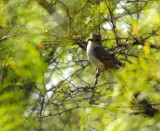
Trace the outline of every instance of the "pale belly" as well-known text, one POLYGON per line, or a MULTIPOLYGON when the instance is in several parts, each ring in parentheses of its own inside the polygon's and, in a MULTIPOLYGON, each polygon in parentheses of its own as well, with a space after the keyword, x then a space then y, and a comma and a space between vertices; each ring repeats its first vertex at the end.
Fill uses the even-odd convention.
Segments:
POLYGON ((104 62, 102 62, 98 59, 96 57, 93 50, 94 48, 91 47, 90 44, 87 46, 87 53, 88 59, 91 63, 92 64, 97 68, 100 69, 104 69, 105 67, 106 66, 102 63, 104 62))
POLYGON ((88 58, 89 60, 96 68, 100 69, 104 69, 105 67, 105 65, 100 61, 96 58, 94 57, 95 58, 90 57, 88 58))

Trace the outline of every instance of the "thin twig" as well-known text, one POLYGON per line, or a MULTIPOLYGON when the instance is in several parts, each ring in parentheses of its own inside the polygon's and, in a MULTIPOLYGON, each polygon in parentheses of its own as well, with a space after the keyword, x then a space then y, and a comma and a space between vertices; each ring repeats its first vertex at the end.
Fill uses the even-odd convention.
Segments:
POLYGON ((116 30, 116 26, 113 19, 114 17, 113 13, 107 4, 107 7, 110 13, 111 18, 110 22, 112 23, 112 29, 115 36, 116 42, 118 46, 119 44, 119 42, 117 38, 118 38, 116 30))
POLYGON ((92 88, 92 95, 89 103, 92 104, 96 101, 94 100, 93 99, 95 91, 95 88, 98 82, 97 83, 99 75, 98 69, 95 70, 97 70, 96 73, 94 84, 92 88))
POLYGON ((46 118, 47 117, 60 115, 63 113, 73 110, 79 108, 79 107, 78 103, 77 106, 66 110, 60 112, 55 114, 51 114, 44 116, 42 116, 42 118, 46 118))

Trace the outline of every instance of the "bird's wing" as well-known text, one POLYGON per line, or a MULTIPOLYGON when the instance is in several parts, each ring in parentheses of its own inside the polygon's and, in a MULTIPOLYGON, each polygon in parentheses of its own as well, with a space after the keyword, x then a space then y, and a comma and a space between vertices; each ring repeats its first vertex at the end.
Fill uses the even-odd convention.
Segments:
POLYGON ((94 51, 97 58, 101 61, 107 66, 105 67, 114 68, 118 68, 117 65, 122 66, 122 63, 113 56, 115 55, 113 55, 108 52, 102 47, 95 47, 94 51))

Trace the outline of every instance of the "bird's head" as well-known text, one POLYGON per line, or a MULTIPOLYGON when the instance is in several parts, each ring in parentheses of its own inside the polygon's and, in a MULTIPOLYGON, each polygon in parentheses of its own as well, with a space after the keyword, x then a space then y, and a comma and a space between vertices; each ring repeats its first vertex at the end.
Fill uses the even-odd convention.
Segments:
POLYGON ((99 34, 91 34, 90 36, 90 40, 93 41, 101 41, 101 35, 99 34))
POLYGON ((90 38, 89 40, 94 44, 102 46, 100 45, 102 45, 101 40, 101 35, 99 34, 92 34, 91 33, 90 38))

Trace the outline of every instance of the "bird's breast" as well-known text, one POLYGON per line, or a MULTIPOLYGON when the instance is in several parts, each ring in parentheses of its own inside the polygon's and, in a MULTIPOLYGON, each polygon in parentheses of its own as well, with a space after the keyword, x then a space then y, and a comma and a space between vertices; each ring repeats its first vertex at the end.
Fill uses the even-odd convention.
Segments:
POLYGON ((94 50, 95 46, 96 47, 98 46, 93 45, 90 41, 87 46, 87 55, 88 59, 91 63, 92 64, 99 69, 104 69, 105 67, 104 63, 99 60, 96 56, 94 50))

